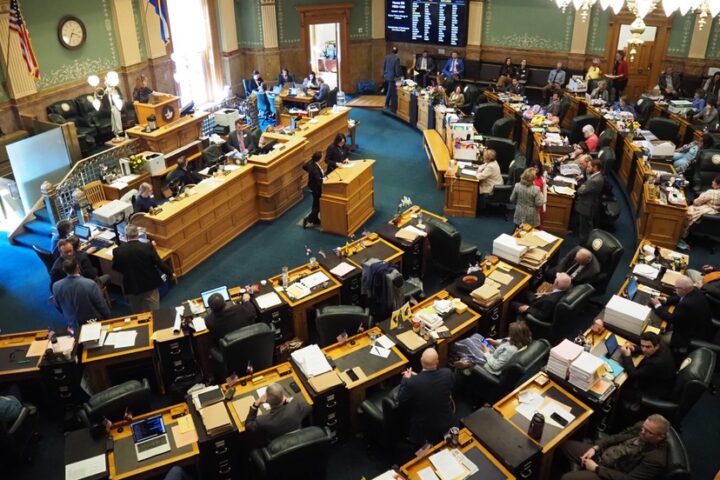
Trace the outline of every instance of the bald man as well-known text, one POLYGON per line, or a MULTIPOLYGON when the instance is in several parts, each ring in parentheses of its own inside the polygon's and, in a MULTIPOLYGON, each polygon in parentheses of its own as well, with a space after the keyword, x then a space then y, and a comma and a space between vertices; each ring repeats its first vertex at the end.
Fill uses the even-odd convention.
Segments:
POLYGON ((310 413, 311 409, 300 393, 294 397, 286 397, 284 388, 279 383, 272 383, 267 386, 266 392, 250 406, 245 425, 248 431, 254 432, 266 441, 269 442, 282 435, 301 428, 304 418, 310 413), (266 402, 271 409, 258 416, 258 409, 266 402))
POLYGON ((410 367, 402 374, 403 378, 399 387, 398 400, 403 407, 409 407, 411 416, 410 420, 409 437, 410 441, 418 445, 439 442, 450 427, 457 425, 452 408, 451 396, 454 383, 454 374, 447 368, 438 368, 439 359, 437 351, 433 348, 428 348, 423 353, 421 357, 422 372, 414 373, 410 367))
POLYGON ((553 283, 558 272, 562 272, 566 273, 570 276, 573 285, 576 285, 590 282, 600 273, 601 267, 599 262, 590 250, 577 246, 560 259, 556 266, 548 269, 545 273, 545 280, 553 283))
POLYGON ((701 291, 694 285, 692 280, 685 275, 677 279, 675 283, 675 295, 666 298, 662 297, 654 297, 649 301, 658 316, 669 323, 672 328, 670 347, 678 360, 687 353, 691 338, 707 340, 711 330, 711 311, 707 300, 701 291), (674 305, 675 309, 671 313, 668 308, 674 305))
POLYGON ((555 277, 553 284, 553 288, 550 292, 538 294, 532 294, 526 303, 513 301, 510 305, 511 310, 521 314, 527 315, 529 314, 542 321, 550 321, 554 313, 554 308, 567 291, 572 285, 572 279, 567 273, 559 272, 555 277))

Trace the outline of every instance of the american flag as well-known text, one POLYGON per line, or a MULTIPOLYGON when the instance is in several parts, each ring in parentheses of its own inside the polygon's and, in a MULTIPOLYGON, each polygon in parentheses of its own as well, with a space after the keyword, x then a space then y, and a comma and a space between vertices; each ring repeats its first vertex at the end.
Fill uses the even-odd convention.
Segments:
POLYGON ((17 32, 20 44, 21 51, 27 67, 31 75, 37 80, 40 76, 39 67, 31 42, 28 31, 26 28, 19 5, 18 0, 11 0, 9 12, 9 28, 17 32))

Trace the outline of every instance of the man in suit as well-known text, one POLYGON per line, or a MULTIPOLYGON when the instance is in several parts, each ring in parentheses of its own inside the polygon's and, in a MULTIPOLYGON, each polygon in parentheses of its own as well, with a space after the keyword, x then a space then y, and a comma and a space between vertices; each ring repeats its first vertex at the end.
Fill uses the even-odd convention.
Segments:
POLYGON ((316 102, 327 102, 329 96, 330 88, 321 77, 317 79, 318 86, 318 90, 313 97, 316 102))
POLYGON ((81 276, 79 263, 74 257, 63 261, 63 268, 67 276, 53 284, 52 291, 55 303, 58 309, 63 313, 69 331, 76 332, 81 325, 92 319, 100 320, 110 318, 111 314, 108 306, 97 284, 92 280, 81 276))
POLYGON ((636 347, 628 342, 621 346, 621 363, 628 376, 628 385, 622 389, 622 394, 625 405, 629 407, 631 411, 637 411, 639 398, 643 394, 658 398, 665 399, 673 392, 676 374, 676 367, 670 348, 663 342, 658 334, 651 332, 644 332, 640 338, 640 348, 636 347), (636 367, 633 361, 633 355, 642 354, 645 358, 636 367))
POLYGON ((225 149, 229 152, 232 148, 242 154, 249 154, 256 150, 257 148, 256 140, 250 131, 244 128, 244 122, 240 119, 235 120, 235 130, 228 135, 228 140, 225 144, 225 149))
POLYGON ((348 157, 349 153, 345 147, 346 140, 344 133, 338 133, 335 137, 333 143, 327 147, 325 155, 325 160, 327 167, 327 174, 338 168, 338 164, 345 164, 349 163, 348 157))
POLYGON ((442 73, 445 77, 450 78, 457 82, 461 80, 463 76, 464 70, 464 63, 462 59, 458 55, 454 50, 451 54, 451 58, 449 58, 444 67, 442 73))
POLYGON ((294 397, 287 397, 282 386, 276 383, 272 383, 267 386, 266 393, 253 403, 250 407, 245 424, 247 430, 256 434, 268 443, 276 438, 300 428, 305 417, 310 413, 311 409, 300 393, 294 397), (264 411, 262 415, 258 416, 258 411, 265 402, 270 406, 269 411, 264 411))
POLYGON ((209 297, 208 303, 210 311, 205 320, 206 325, 211 334, 217 339, 223 338, 226 334, 249 325, 255 322, 257 316, 257 312, 252 302, 250 302, 250 296, 247 292, 242 295, 242 302, 228 305, 221 294, 215 293, 209 297))
POLYGON ((281 88, 282 87, 286 84, 290 87, 292 87, 294 83, 294 79, 293 75, 289 74, 289 72, 287 68, 283 68, 278 76, 278 84, 281 88))
POLYGON ((506 87, 506 92, 513 95, 524 95, 524 86, 520 83, 518 78, 513 78, 510 84, 506 87))
POLYGON ((383 76, 386 86, 385 108, 388 109, 395 110, 397 103, 397 95, 395 82, 397 78, 402 77, 402 72, 398 55, 398 47, 393 47, 391 52, 385 58, 383 62, 383 76))
POLYGON ((503 185, 503 180, 499 164, 496 162, 497 156, 495 150, 491 149, 485 149, 483 153, 483 164, 477 169, 476 177, 478 180, 478 210, 482 212, 485 208, 487 198, 492 192, 495 185, 503 185))
POLYGON ((254 70, 252 74, 252 78, 249 80, 251 92, 263 91, 264 87, 264 81, 260 75, 260 73, 258 70, 254 70))
MULTIPOLYGON (((198 175, 188 169, 187 161, 184 156, 178 159, 176 168, 166 176, 166 182, 169 184, 176 184, 180 187, 183 187, 187 185, 200 183, 201 179, 198 175)), ((177 192, 173 191, 173 195, 177 195, 177 192)))
POLYGON ((422 353, 421 360, 422 372, 416 373, 410 368, 403 372, 398 394, 398 399, 401 406, 410 408, 409 437, 410 441, 418 445, 422 445, 428 442, 435 443, 440 440, 448 429, 457 424, 452 409, 451 395, 454 384, 454 374, 447 368, 438 368, 439 359, 437 351, 433 348, 428 348, 422 353))
POLYGON ((555 307, 560 300, 565 294, 572 284, 572 280, 568 274, 561 272, 555 276, 553 284, 553 289, 549 292, 530 295, 526 302, 518 301, 512 301, 510 304, 510 310, 525 315, 530 314, 534 317, 542 321, 550 321, 553 316, 555 307))
POLYGON ((127 242, 120 245, 113 252, 112 268, 123 275, 123 290, 133 313, 140 313, 159 309, 159 293, 158 289, 164 282, 161 272, 174 280, 175 276, 171 268, 162 261, 151 243, 140 242, 138 228, 133 225, 128 225, 126 229, 126 236, 127 242))
POLYGON ((315 152, 312 157, 310 162, 303 167, 308 173, 308 188, 310 189, 313 198, 311 211, 303 220, 303 229, 309 226, 314 226, 320 223, 319 215, 320 207, 320 199, 322 192, 322 187, 325 177, 325 173, 319 163, 322 158, 322 152, 315 152))
POLYGON ((547 101, 551 94, 551 92, 560 91, 565 82, 566 78, 566 72, 562 69, 563 65, 562 62, 557 62, 556 68, 550 71, 548 77, 547 84, 543 88, 543 98, 547 101))
POLYGON ((576 246, 561 259, 556 266, 548 269, 545 274, 545 279, 553 282, 558 272, 563 272, 569 275, 573 284, 576 285, 590 282, 600 273, 601 269, 600 263, 590 250, 579 246, 576 246))
POLYGON ((686 276, 681 276, 675 282, 675 290, 676 294, 667 298, 659 297, 653 297, 650 302, 657 315, 672 326, 672 336, 670 342, 670 346, 674 353, 682 357, 687 353, 690 340, 694 338, 706 340, 711 330, 711 320, 712 316, 709 304, 702 291, 695 287, 692 280, 686 276), (668 307, 675 306, 674 310, 670 312, 668 307))
POLYGON ((54 284, 67 276, 63 268, 63 262, 72 258, 76 259, 80 268, 80 272, 83 277, 94 280, 98 277, 97 269, 93 266, 87 254, 81 251, 76 251, 70 239, 60 239, 57 245, 59 256, 52 265, 50 273, 50 287, 51 291, 54 284))
POLYGON ((659 77, 658 82, 658 86, 662 95, 670 99, 677 98, 680 87, 680 76, 676 73, 673 72, 673 66, 667 66, 664 72, 659 77))
POLYGON ((424 50, 420 55, 416 55, 412 66, 408 70, 408 76, 413 76, 414 81, 424 87, 426 87, 428 83, 428 75, 435 70, 435 63, 432 57, 430 57, 428 51, 424 50))
POLYGON ((573 208, 576 218, 578 238, 580 245, 585 243, 593 226, 593 217, 598 209, 604 184, 604 180, 601 172, 602 168, 602 160, 593 157, 587 170, 588 179, 577 189, 573 208))

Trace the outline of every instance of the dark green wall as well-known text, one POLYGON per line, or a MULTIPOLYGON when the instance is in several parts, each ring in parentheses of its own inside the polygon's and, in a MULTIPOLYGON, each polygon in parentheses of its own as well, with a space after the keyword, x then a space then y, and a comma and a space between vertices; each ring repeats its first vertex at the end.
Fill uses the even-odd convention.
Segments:
POLYGON ((605 56, 605 52, 611 14, 610 9, 602 10, 597 3, 592 10, 588 28, 588 35, 586 47, 586 53, 601 56, 605 56))
POLYGON ((564 14, 555 4, 549 1, 527 0, 485 0, 482 39, 482 45, 502 46, 514 48, 519 48, 558 51, 569 51, 571 44, 575 10, 569 7, 564 14))
POLYGON ((263 41, 262 18, 261 17, 260 0, 243 0, 239 2, 236 0, 235 5, 236 25, 238 41, 239 48, 262 48, 264 44, 263 41))
POLYGON ((688 54, 692 37, 695 21, 695 14, 681 16, 677 13, 673 15, 672 23, 672 27, 668 44, 667 55, 672 56, 686 57, 688 54))
MULTIPOLYGON (((291 46, 300 44, 300 32, 299 17, 296 7, 303 5, 310 5, 338 3, 338 0, 278 0, 276 6, 279 42, 280 46, 291 46)), ((351 40, 363 40, 371 38, 371 0, 348 0, 353 6, 350 13, 350 29, 349 33, 351 40)))
MULTIPOLYGON (((720 57, 720 22, 716 19, 712 21, 712 30, 711 30, 707 49, 706 54, 706 58, 719 59, 720 57)), ((708 28, 707 24, 705 28, 708 28)))

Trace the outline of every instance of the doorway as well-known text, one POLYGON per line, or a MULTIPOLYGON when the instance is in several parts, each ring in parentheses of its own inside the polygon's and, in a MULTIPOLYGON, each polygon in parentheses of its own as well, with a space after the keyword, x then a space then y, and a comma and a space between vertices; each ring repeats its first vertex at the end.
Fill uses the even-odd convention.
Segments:
POLYGON ((310 57, 311 70, 316 72, 317 76, 322 79, 328 85, 330 89, 334 89, 340 84, 339 79, 339 70, 338 66, 341 61, 339 53, 339 37, 340 23, 324 23, 322 24, 308 24, 310 45, 310 57))

